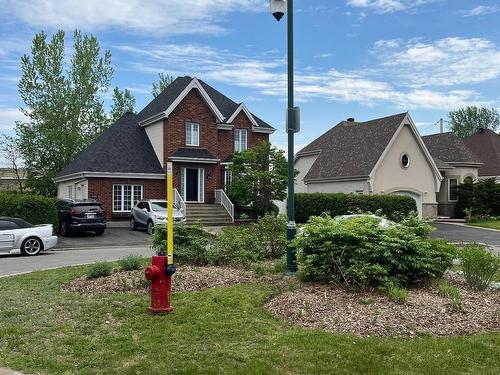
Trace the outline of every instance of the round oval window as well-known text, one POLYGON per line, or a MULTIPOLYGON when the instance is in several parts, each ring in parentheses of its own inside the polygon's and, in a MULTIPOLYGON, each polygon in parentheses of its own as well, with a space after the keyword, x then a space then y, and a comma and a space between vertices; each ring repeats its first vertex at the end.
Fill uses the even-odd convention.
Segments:
POLYGON ((408 155, 407 154, 403 154, 401 157, 401 166, 404 168, 408 168, 410 164, 410 159, 408 155))

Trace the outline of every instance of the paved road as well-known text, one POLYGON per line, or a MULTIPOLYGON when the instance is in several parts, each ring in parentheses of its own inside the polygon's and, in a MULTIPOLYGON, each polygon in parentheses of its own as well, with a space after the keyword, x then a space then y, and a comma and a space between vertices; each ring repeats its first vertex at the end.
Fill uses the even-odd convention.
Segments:
POLYGON ((104 248, 116 246, 150 246, 150 237, 144 230, 132 231, 127 228, 107 228, 102 236, 96 236, 93 232, 76 233, 66 237, 59 236, 57 250, 70 249, 90 248, 97 247, 104 248))
POLYGON ((114 261, 129 255, 138 255, 149 256, 153 255, 152 249, 148 246, 140 245, 142 246, 117 246, 102 248, 71 249, 60 251, 57 250, 45 252, 35 257, 29 257, 18 255, 0 255, 0 277, 5 276, 47 269, 93 263, 97 261, 114 261))
POLYGON ((461 225, 441 223, 435 223, 434 226, 438 229, 430 235, 436 238, 441 238, 451 242, 475 242, 482 243, 497 247, 500 247, 500 232, 461 225))

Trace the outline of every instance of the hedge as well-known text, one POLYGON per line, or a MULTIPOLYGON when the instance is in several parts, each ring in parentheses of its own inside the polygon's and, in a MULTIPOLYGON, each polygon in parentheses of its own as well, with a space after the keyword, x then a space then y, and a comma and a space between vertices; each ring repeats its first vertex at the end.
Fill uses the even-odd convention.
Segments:
POLYGON ((407 215, 411 212, 417 212, 417 208, 415 200, 409 196, 389 195, 366 195, 335 193, 300 193, 296 195, 296 221, 299 223, 306 223, 310 217, 327 213, 332 216, 344 215, 359 212, 366 212, 377 213, 391 220, 398 220, 403 216, 407 215))
POLYGON ((500 184, 496 183, 494 178, 475 182, 466 182, 458 186, 458 201, 456 205, 456 211, 455 215, 460 218, 464 218, 466 215, 466 211, 469 211, 469 215, 476 218, 485 218, 489 216, 500 216, 500 184))
POLYGON ((52 198, 49 198, 33 194, 26 194, 7 192, 0 192, 0 216, 14 217, 23 219, 30 223, 35 225, 40 224, 53 224, 56 229, 58 225, 58 215, 56 207, 56 200, 52 198))

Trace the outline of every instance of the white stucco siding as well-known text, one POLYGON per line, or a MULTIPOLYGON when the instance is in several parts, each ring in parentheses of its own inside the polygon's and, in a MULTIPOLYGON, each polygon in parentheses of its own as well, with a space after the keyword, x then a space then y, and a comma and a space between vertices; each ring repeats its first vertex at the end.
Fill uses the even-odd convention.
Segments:
POLYGON ((296 178, 295 187, 295 193, 304 193, 308 192, 307 187, 303 180, 306 175, 316 160, 319 155, 311 155, 309 156, 303 156, 296 159, 294 164, 295 168, 299 173, 296 178))
POLYGON ((350 194, 348 193, 366 194, 368 190, 367 181, 338 181, 334 182, 312 183, 307 184, 307 193, 343 193, 350 194))
POLYGON ((164 124, 162 120, 145 127, 146 133, 152 145, 156 155, 163 168, 164 165, 163 155, 164 149, 164 139, 163 126, 164 124))
POLYGON ((373 180, 373 193, 378 194, 388 194, 399 191, 407 191, 421 195, 423 204, 432 204, 436 203, 436 177, 432 167, 426 155, 418 143, 416 137, 408 125, 404 125, 397 137, 385 154, 374 172, 373 180), (401 167, 401 158, 403 154, 407 154, 410 158, 410 164, 408 168, 401 167))

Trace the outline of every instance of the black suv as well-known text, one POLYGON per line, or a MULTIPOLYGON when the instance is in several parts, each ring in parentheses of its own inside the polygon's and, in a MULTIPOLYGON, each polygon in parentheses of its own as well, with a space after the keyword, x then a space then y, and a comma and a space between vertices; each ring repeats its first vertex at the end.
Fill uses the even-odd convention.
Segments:
POLYGON ((57 203, 59 222, 59 231, 62 236, 67 236, 70 232, 83 231, 93 231, 98 235, 102 235, 106 227, 106 221, 102 207, 100 202, 93 200, 83 200, 61 199, 57 203))

